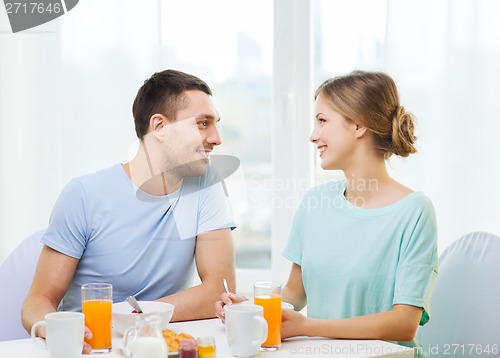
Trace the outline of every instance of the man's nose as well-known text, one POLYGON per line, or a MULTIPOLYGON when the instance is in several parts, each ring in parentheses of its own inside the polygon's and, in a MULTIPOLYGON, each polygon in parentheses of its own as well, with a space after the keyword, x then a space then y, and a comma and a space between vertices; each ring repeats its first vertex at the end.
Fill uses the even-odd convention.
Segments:
POLYGON ((222 141, 218 130, 215 126, 210 130, 209 135, 207 138, 207 142, 214 145, 220 145, 222 141))

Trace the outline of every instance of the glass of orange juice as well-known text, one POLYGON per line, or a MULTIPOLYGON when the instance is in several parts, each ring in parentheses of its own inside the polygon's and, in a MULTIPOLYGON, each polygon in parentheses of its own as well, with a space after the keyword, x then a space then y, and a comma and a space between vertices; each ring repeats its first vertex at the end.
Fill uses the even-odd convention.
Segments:
POLYGON ((112 343, 112 285, 108 283, 90 283, 82 285, 82 311, 85 316, 85 325, 91 330, 93 335, 92 339, 85 338, 85 341, 92 346, 92 353, 105 353, 111 351, 112 343))
POLYGON ((282 300, 281 295, 281 286, 279 283, 269 282, 256 282, 254 285, 254 303, 263 307, 264 317, 268 325, 268 335, 266 341, 261 346, 261 350, 278 350, 281 346, 281 304, 282 300))

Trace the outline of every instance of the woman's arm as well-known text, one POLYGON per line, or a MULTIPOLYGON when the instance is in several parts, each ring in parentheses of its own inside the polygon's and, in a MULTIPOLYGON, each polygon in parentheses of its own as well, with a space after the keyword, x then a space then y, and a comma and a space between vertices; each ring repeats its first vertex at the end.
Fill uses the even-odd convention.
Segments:
POLYGON ((302 277, 302 273, 301 266, 293 263, 288 281, 283 289, 282 296, 282 300, 285 302, 291 303, 296 311, 300 311, 305 307, 307 299, 303 284, 302 277))
POLYGON ((295 336, 319 336, 343 339, 373 339, 403 341, 411 341, 415 336, 420 320, 422 313, 422 308, 408 305, 396 304, 390 311, 343 319, 318 319, 308 318, 297 312, 288 311, 283 313, 282 339, 295 336))

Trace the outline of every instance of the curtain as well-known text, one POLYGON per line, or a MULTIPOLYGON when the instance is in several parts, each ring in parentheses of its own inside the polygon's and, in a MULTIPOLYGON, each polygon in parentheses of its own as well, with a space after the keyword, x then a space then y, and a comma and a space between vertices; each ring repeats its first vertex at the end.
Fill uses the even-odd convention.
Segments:
POLYGON ((131 108, 136 92, 146 78, 159 68, 160 21, 160 0, 125 1, 121 0, 86 0, 79 2, 75 9, 55 20, 29 30, 12 35, 6 12, 0 12, 0 263, 15 246, 31 233, 47 226, 53 205, 62 188, 71 178, 101 169, 127 160, 130 150, 136 143, 135 133, 131 108))
POLYGON ((500 163, 498 147, 500 127, 500 117, 496 107, 500 93, 500 26, 498 19, 500 11, 500 2, 493 0, 388 0, 386 43, 386 69, 393 76, 403 96, 401 100, 417 117, 418 130, 421 134, 417 142, 419 154, 407 161, 395 161, 392 165, 409 186, 423 189, 433 200, 437 211, 440 251, 465 233, 477 230, 482 230, 500 233, 498 201, 500 197, 500 163))

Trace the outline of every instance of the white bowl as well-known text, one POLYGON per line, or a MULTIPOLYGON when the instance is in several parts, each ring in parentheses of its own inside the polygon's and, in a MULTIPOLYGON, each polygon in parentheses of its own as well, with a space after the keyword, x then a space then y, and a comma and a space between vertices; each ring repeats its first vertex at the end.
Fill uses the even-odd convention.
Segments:
POLYGON ((172 317, 174 309, 174 305, 168 303, 155 301, 138 301, 139 304, 144 313, 142 314, 132 313, 133 309, 128 302, 124 302, 114 303, 112 308, 113 328, 119 333, 123 335, 128 328, 135 326, 135 323, 138 316, 147 316, 155 314, 159 316, 161 320, 160 326, 161 330, 165 330, 172 317))

